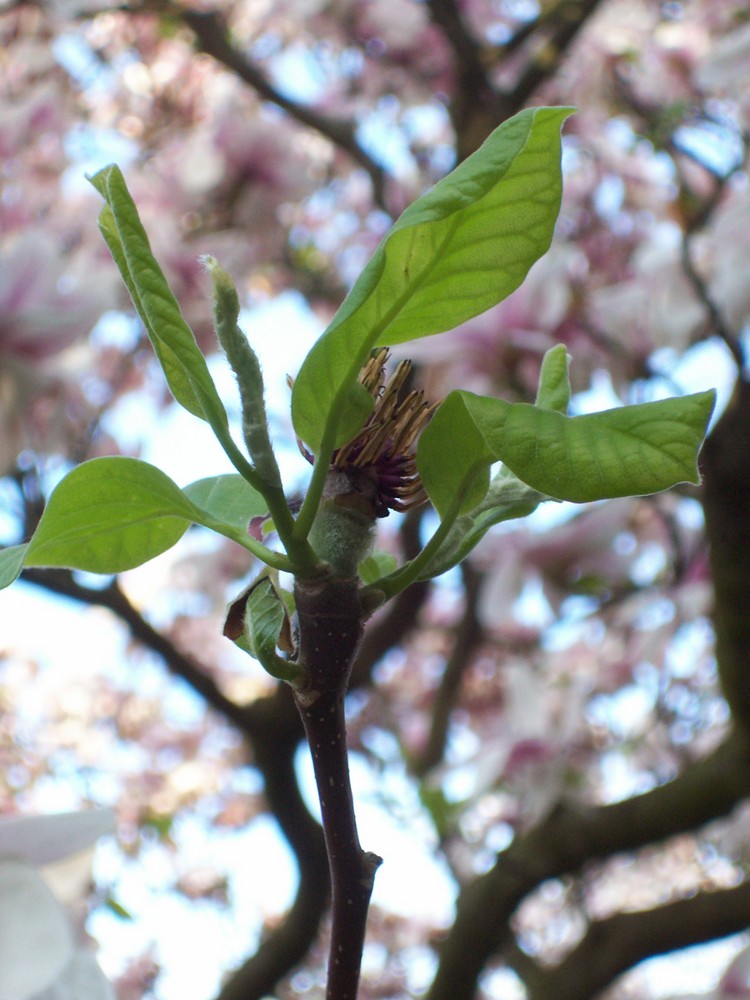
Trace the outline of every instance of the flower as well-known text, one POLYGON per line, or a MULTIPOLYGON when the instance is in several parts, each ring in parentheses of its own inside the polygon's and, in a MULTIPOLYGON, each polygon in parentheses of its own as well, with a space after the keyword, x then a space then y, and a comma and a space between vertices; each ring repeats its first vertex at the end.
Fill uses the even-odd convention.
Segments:
MULTIPOLYGON (((7 1000, 113 1000, 113 990, 98 966, 90 949, 77 943, 75 931, 62 901, 72 892, 75 898, 81 893, 81 866, 66 860, 64 869, 56 863, 87 850, 98 837, 112 831, 115 819, 109 809, 47 816, 0 818, 0 998, 7 1000), (37 867, 54 865, 42 875, 37 867), (55 893, 49 883, 54 882, 55 893)), ((82 861, 84 883, 88 883, 90 858, 73 858, 82 861)))
POLYGON ((419 435, 438 405, 426 403, 422 390, 412 390, 402 394, 411 369, 410 360, 401 361, 390 379, 385 380, 385 367, 389 354, 386 347, 374 353, 361 372, 360 381, 377 401, 364 426, 352 440, 334 452, 330 471, 344 473, 354 488, 354 494, 365 497, 372 506, 377 517, 386 517, 390 510, 403 512, 420 505, 427 499, 416 465, 414 446, 419 435))

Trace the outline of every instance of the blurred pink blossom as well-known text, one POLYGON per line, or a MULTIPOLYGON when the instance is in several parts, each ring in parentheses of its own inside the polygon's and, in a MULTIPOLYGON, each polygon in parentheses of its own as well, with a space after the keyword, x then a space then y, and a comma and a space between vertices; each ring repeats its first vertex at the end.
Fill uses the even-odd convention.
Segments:
POLYGON ((94 260, 78 258, 71 259, 60 253, 50 229, 31 227, 4 239, 0 247, 0 356, 7 355, 33 363, 49 358, 87 335, 104 310, 114 302, 115 275, 113 269, 98 267, 94 260))

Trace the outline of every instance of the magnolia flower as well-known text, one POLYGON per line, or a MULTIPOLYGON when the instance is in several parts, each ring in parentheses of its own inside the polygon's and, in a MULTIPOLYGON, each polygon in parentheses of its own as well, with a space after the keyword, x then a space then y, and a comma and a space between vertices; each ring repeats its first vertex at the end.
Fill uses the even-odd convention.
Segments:
POLYGON ((422 391, 413 390, 402 396, 402 391, 411 367, 410 361, 402 361, 390 379, 385 381, 384 366, 389 356, 385 347, 373 356, 363 370, 360 381, 376 400, 374 408, 361 431, 348 443, 335 452, 331 468, 347 473, 354 482, 364 477, 367 482, 365 493, 372 502, 377 517, 386 517, 391 510, 404 512, 423 503, 426 495, 417 471, 414 447, 417 438, 437 406, 425 403, 422 391))
POLYGON ((33 365, 51 358, 75 342, 86 337, 112 298, 111 293, 114 272, 109 268, 102 270, 96 261, 82 253, 74 259, 61 253, 49 231, 41 228, 28 227, 0 243, 0 356, 9 356, 33 365))
POLYGON ((5 1000, 113 1000, 114 994, 88 947, 79 945, 73 925, 63 904, 79 897, 89 877, 90 855, 87 851, 99 837, 114 830, 114 816, 110 810, 101 810, 47 816, 0 818, 0 999, 5 1000))
MULTIPOLYGON (((390 510, 404 512, 421 504, 427 499, 416 465, 415 446, 418 436, 436 409, 437 404, 427 404, 422 391, 402 392, 411 368, 411 361, 401 361, 390 379, 385 381, 385 365, 390 354, 385 347, 374 353, 360 374, 360 382, 375 399, 375 405, 363 427, 354 438, 333 453, 326 495, 335 496, 342 506, 360 507, 364 512, 379 517, 388 516, 390 510)), ((314 457, 300 444, 302 455, 312 463, 314 457)))

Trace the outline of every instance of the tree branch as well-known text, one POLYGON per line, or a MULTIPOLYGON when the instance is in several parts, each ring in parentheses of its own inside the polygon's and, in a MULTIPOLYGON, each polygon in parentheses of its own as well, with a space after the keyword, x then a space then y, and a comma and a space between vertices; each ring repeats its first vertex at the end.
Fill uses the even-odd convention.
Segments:
POLYGON ((747 596, 750 592, 750 435, 750 382, 742 380, 737 383, 735 391, 724 413, 706 439, 701 454, 700 465, 704 480, 703 502, 715 595, 714 612, 715 641, 718 669, 723 692, 731 709, 735 725, 750 733, 750 618, 747 607, 747 596))
POLYGON ((104 607, 112 611, 128 628, 133 638, 159 655, 171 673, 183 680, 217 712, 247 736, 247 715, 244 707, 234 702, 221 691, 215 681, 190 657, 180 652, 173 643, 150 625, 130 602, 115 580, 101 590, 87 587, 77 582, 70 571, 61 569, 42 569, 26 568, 21 578, 54 593, 78 600, 88 605, 104 607))
POLYGON ((374 201, 387 212, 385 185, 387 177, 386 172, 357 142, 354 122, 331 117, 287 97, 272 85, 261 71, 242 53, 230 43, 225 23, 217 10, 193 10, 176 7, 173 11, 194 34, 200 50, 209 55, 234 73, 254 90, 262 99, 274 104, 299 123, 315 130, 347 154, 366 171, 371 180, 374 201))
POLYGON ((100 591, 77 583, 71 571, 52 569, 25 569, 23 579, 52 592, 92 605, 108 608, 127 626, 133 638, 160 656, 171 673, 181 678, 216 711, 241 732, 250 745, 254 762, 262 776, 267 804, 294 853, 299 872, 299 883, 294 902, 282 924, 262 942, 258 950, 229 979, 220 993, 220 1000, 262 1000, 305 956, 315 940, 328 905, 329 889, 325 846, 321 828, 308 811, 301 796, 294 767, 294 757, 303 733, 289 687, 281 684, 272 695, 245 706, 238 705, 224 695, 213 680, 190 658, 179 652, 170 641, 153 628, 130 603, 115 581, 100 591))
POLYGON ((331 883, 331 933, 326 1000, 356 1000, 368 910, 376 871, 381 861, 377 855, 363 851, 359 841, 348 767, 344 700, 354 659, 361 640, 365 615, 359 598, 358 581, 332 578, 309 580, 297 578, 295 587, 298 627, 297 661, 310 679, 304 688, 295 690, 295 697, 310 748, 321 810, 331 883))
POLYGON ((465 607, 463 616, 455 635, 452 652, 445 666, 432 710, 430 731, 427 742, 421 754, 412 761, 412 770, 418 776, 423 776, 441 761, 445 750, 451 715, 459 692, 462 679, 483 636, 483 631, 475 610, 483 577, 466 561, 461 567, 465 597, 465 607))
POLYGON ((579 945, 557 966, 547 969, 538 966, 529 985, 528 1000, 591 1000, 618 976, 647 958, 744 931, 750 924, 750 882, 745 882, 731 889, 706 892, 644 911, 620 913, 592 923, 579 945))
POLYGON ((447 43, 453 51, 456 65, 456 81, 449 108, 456 137, 457 156, 460 161, 476 150, 493 128, 525 106, 539 86, 556 72, 564 55, 577 35, 602 0, 563 0, 532 24, 520 27, 518 33, 503 46, 483 47, 470 35, 454 0, 430 0, 431 19, 443 31, 447 43), (510 90, 502 91, 492 82, 491 73, 522 42, 532 41, 538 35, 538 44, 532 46, 527 62, 510 90))
POLYGON ((560 64, 568 49, 589 18, 593 15, 602 0, 562 0, 539 23, 539 33, 547 36, 540 39, 540 44, 532 54, 524 70, 517 80, 511 92, 506 99, 512 99, 516 111, 524 106, 538 87, 557 72, 560 64))
POLYGON ((439 967, 427 1000, 470 1000, 474 996, 477 980, 483 968, 508 935, 508 922, 521 900, 545 880, 578 870, 590 860, 632 850, 696 828, 729 812, 740 800, 750 794, 750 744, 734 732, 711 755, 690 765, 674 780, 644 794, 608 806, 580 808, 562 804, 529 833, 516 839, 499 857, 491 870, 466 887, 459 898, 456 921, 441 946, 439 967))

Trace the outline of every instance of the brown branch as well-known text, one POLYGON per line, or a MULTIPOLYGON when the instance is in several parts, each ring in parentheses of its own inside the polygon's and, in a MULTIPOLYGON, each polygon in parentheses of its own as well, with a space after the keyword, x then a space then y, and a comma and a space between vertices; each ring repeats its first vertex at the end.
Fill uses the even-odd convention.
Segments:
POLYGON ((712 329, 728 348, 737 366, 739 372, 743 370, 744 358, 740 340, 725 321, 720 308, 708 291, 706 283, 696 269, 692 260, 689 234, 685 233, 681 246, 681 257, 683 269, 699 300, 708 314, 710 324, 712 329))
POLYGON ((476 608, 482 577, 468 562, 461 566, 464 585, 465 601, 464 615, 457 629, 451 654, 446 664, 432 709, 430 731, 427 742, 421 754, 412 761, 412 770, 418 776, 423 776, 440 762, 444 755, 451 716, 464 674, 483 635, 483 631, 476 612, 476 608))
POLYGON ((544 18, 543 29, 546 36, 537 51, 533 53, 526 67, 514 85, 512 91, 505 99, 511 99, 516 110, 524 106, 539 87, 557 72, 562 60, 573 41, 603 0, 560 0, 557 6, 544 18))
POLYGON ((548 13, 529 26, 522 26, 506 46, 483 48, 469 33, 454 0, 431 0, 430 11, 433 21, 442 29, 447 43, 453 50, 456 67, 456 81, 449 107, 449 111, 456 136, 457 157, 459 162, 475 151, 496 126, 523 108, 542 84, 556 73, 571 44, 602 0, 562 0, 548 13), (527 62, 510 90, 502 92, 494 85, 488 72, 523 41, 533 41, 533 34, 539 35, 538 45, 533 45, 527 62))
POLYGON ((331 883, 331 933, 326 1000, 356 1000, 368 910, 376 871, 381 861, 377 855, 363 851, 359 841, 348 767, 344 701, 353 662, 361 640, 365 615, 359 598, 358 581, 328 577, 314 580, 297 579, 295 586, 297 614, 297 661, 306 673, 308 680, 304 688, 295 690, 295 697, 310 748, 321 810, 331 883))
POLYGON ((472 1000, 481 971, 509 934, 509 920, 520 902, 543 881, 579 870, 586 862, 643 846, 698 827, 729 812, 742 799, 750 794, 750 746, 739 734, 731 734, 711 755, 692 764, 671 782, 623 802, 600 807, 560 806, 527 834, 516 839, 507 850, 499 855, 493 868, 464 889, 459 898, 455 923, 441 945, 439 967, 428 1000, 472 1000))
POLYGON ((621 913, 592 923, 578 946, 558 965, 549 969, 536 968, 527 986, 529 1000, 591 1000, 618 976, 645 959, 744 931, 750 924, 750 882, 729 889, 706 892, 644 911, 621 913))
POLYGON ((386 211, 386 172, 357 142, 354 122, 329 116, 287 97, 271 84, 262 72, 241 52, 231 44, 225 23, 218 10, 192 10, 175 7, 173 11, 194 34, 200 50, 213 58, 235 74, 249 86, 264 100, 274 104, 299 123, 315 130, 347 154, 368 173, 372 184, 374 201, 386 211))
POLYGON ((700 464, 703 477, 703 502, 715 595, 714 618, 715 644, 719 677, 724 695, 730 707, 735 725, 750 733, 750 616, 748 612, 748 595, 750 591, 750 382, 739 381, 727 408, 705 441, 701 454, 700 464))
POLYGON ((431 19, 435 25, 441 29, 454 55, 460 89, 473 89, 477 97, 491 93, 492 88, 486 73, 485 64, 482 57, 482 47, 469 31, 455 1, 456 0, 429 0, 428 7, 431 19))

